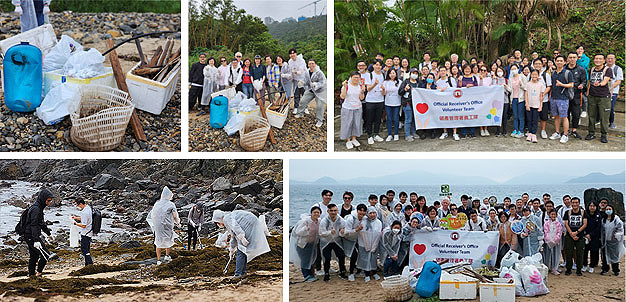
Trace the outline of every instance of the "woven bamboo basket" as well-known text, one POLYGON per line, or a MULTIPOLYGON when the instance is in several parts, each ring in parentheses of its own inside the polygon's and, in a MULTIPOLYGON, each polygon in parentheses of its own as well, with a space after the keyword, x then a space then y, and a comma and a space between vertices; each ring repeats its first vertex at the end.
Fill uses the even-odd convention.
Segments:
POLYGON ((413 292, 410 287, 408 278, 398 275, 385 278, 381 283, 384 293, 385 297, 385 301, 396 302, 400 302, 410 300, 413 296, 413 292))
POLYGON ((70 133, 71 139, 74 144, 82 150, 89 151, 108 151, 113 149, 120 145, 124 137, 124 134, 134 109, 134 105, 128 93, 117 89, 106 86, 93 84, 81 86, 69 108, 70 116, 72 127, 70 133))
POLYGON ((240 135, 239 143, 242 148, 247 151, 257 151, 261 150, 264 146, 270 129, 270 125, 267 119, 253 115, 247 117, 243 123, 239 131, 240 135))

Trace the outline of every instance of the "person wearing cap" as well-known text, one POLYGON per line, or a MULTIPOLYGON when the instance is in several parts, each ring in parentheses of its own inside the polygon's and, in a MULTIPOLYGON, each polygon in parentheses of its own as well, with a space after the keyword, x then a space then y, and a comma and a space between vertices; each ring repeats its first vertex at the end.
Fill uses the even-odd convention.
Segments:
POLYGON ((189 82, 191 86, 189 90, 189 98, 188 102, 189 106, 187 110, 192 111, 197 102, 199 106, 200 104, 203 93, 204 75, 203 70, 207 65, 206 58, 206 54, 202 53, 199 56, 199 62, 193 63, 189 70, 189 82))
POLYGON ((403 80, 399 87, 398 93, 401 97, 401 105, 405 118, 404 124, 405 134, 405 140, 410 141, 408 142, 414 141, 413 134, 414 136, 416 131, 415 126, 413 121, 412 104, 412 89, 417 88, 418 84, 418 72, 417 68, 410 68, 410 77, 403 80))
POLYGON ((306 113, 306 109, 310 103, 314 100, 316 101, 316 113, 315 113, 317 122, 314 127, 320 128, 323 124, 326 101, 326 78, 323 72, 322 72, 314 59, 309 59, 308 63, 309 69, 308 73, 304 76, 304 84, 305 92, 297 110, 296 118, 300 118, 306 113))
POLYGON ((524 257, 533 255, 542 251, 544 242, 544 236, 541 219, 537 216, 532 214, 531 208, 524 206, 522 210, 523 215, 521 221, 525 227, 524 231, 520 235, 523 254, 524 257))
MULTIPOLYGON (((266 75, 267 71, 266 66, 261 63, 261 59, 262 59, 260 55, 255 55, 254 59, 254 63, 250 70, 252 75, 253 81, 261 81, 261 83, 265 83, 266 75)), ((260 86, 263 87, 257 92, 261 95, 260 96, 264 98, 266 90, 264 85, 260 86)))
MULTIPOLYGON (((290 59, 288 65, 291 71, 294 93, 293 92, 294 101, 294 105, 293 114, 297 114, 301 98, 305 91, 304 85, 304 81, 305 75, 307 71, 307 65, 302 56, 297 54, 296 48, 292 48, 288 51, 290 59)), ((305 114, 309 114, 308 109, 305 109, 305 114)))
POLYGON ((215 223, 221 228, 225 228, 230 234, 230 238, 229 257, 231 258, 236 255, 236 265, 234 277, 240 277, 245 275, 247 271, 247 263, 256 257, 270 251, 270 248, 263 228, 258 218, 253 214, 249 212, 241 210, 237 210, 230 212, 226 212, 219 210, 214 210, 211 222, 215 223))
POLYGON ((197 202, 192 208, 189 212, 188 217, 188 228, 187 232, 188 238, 188 250, 194 249, 195 251, 198 238, 200 232, 205 219, 205 213, 204 206, 203 202, 197 202))

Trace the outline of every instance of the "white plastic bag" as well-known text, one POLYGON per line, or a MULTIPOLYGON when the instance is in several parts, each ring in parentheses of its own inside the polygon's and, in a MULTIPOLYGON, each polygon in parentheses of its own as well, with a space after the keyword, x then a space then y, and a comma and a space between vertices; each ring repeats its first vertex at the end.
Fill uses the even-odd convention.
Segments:
POLYGON ((248 112, 253 111, 259 108, 255 100, 250 98, 250 99, 243 99, 239 105, 239 111, 244 112, 248 112))
POLYGON ((63 67, 63 74, 71 77, 80 78, 88 78, 103 74, 105 72, 103 63, 105 58, 99 51, 92 47, 89 51, 79 51, 71 55, 63 67))
POLYGON ((542 277, 540 273, 534 265, 526 265, 521 271, 520 273, 524 288, 525 292, 525 296, 534 296, 541 295, 549 293, 549 290, 545 284, 542 277))
POLYGON ((270 236, 270 233, 265 220, 265 215, 263 214, 258 217, 260 224, 264 231, 265 235, 266 236, 270 236))
POLYGON ((543 281, 547 284, 548 270, 547 265, 543 264, 542 257, 542 253, 536 253, 536 254, 522 258, 519 262, 515 264, 515 270, 521 272, 525 267, 529 265, 534 267, 538 270, 542 277, 543 281))
POLYGON ((237 92, 236 95, 229 100, 229 108, 239 108, 240 103, 245 99, 245 95, 241 92, 237 92))
POLYGON ((523 286, 521 278, 521 275, 515 270, 511 268, 506 267, 502 267, 500 271, 499 276, 501 278, 510 278, 514 279, 516 290, 516 296, 524 296, 526 293, 523 286))
POLYGON ((256 91, 259 92, 262 90, 263 86, 263 82, 260 80, 254 80, 253 82, 253 86, 256 91))
POLYGON ((513 267, 513 265, 519 262, 519 254, 512 250, 509 250, 503 257, 501 261, 501 267, 509 267, 507 268, 513 267))
POLYGON ((68 108, 78 90, 69 83, 63 83, 51 89, 45 97, 40 106, 36 110, 36 115, 47 125, 53 125, 63 120, 69 113, 68 108))
POLYGON ((62 35, 61 39, 50 51, 44 58, 43 65, 43 71, 49 71, 62 69, 64 65, 73 53, 84 50, 82 46, 70 37, 65 35, 62 35))
POLYGON ((75 225, 72 223, 70 228, 69 241, 70 242, 69 245, 71 248, 75 248, 80 246, 79 241, 79 236, 80 238, 79 231, 79 227, 75 225))
POLYGON ((232 116, 228 121, 226 125, 223 128, 229 136, 234 134, 238 132, 240 127, 240 124, 246 119, 238 112, 232 116))
POLYGON ((219 248, 226 248, 228 241, 228 232, 224 232, 219 234, 215 243, 215 246, 219 248))

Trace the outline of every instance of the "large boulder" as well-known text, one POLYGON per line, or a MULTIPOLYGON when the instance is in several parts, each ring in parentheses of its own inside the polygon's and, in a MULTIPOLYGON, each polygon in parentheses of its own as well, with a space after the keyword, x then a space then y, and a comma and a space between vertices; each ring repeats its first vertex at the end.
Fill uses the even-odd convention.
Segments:
POLYGON ((126 187, 126 183, 125 179, 117 177, 113 175, 109 174, 101 174, 96 177, 96 178, 94 186, 95 189, 105 189, 109 190, 116 189, 123 189, 126 187))
POLYGON ((0 168, 0 179, 7 180, 16 180, 24 176, 23 172, 20 166, 17 162, 10 162, 3 164, 0 168))
POLYGON ((608 201, 609 205, 613 206, 616 215, 620 217, 624 220, 625 211, 624 204, 624 197, 622 193, 614 190, 611 188, 603 188, 599 189, 591 188, 584 191, 584 204, 587 209, 588 204, 594 201, 598 202, 605 197, 608 201))
POLYGON ((267 208, 272 210, 277 208, 282 210, 283 208, 283 196, 281 195, 279 195, 275 197, 270 201, 266 203, 266 205, 267 208))
POLYGON ((283 213, 277 210, 275 211, 265 213, 265 217, 267 226, 270 231, 275 230, 282 234, 283 226, 283 213))
POLYGON ((274 194, 277 195, 282 195, 283 193, 283 182, 281 181, 274 183, 274 194))
POLYGON ((241 184, 235 189, 237 193, 242 194, 246 194, 255 195, 259 194, 262 190, 263 188, 261 184, 256 180, 251 180, 241 184))
POLYGON ((228 190, 232 188, 232 184, 230 180, 224 177, 217 177, 219 178, 215 179, 211 185, 211 188, 214 192, 228 190))

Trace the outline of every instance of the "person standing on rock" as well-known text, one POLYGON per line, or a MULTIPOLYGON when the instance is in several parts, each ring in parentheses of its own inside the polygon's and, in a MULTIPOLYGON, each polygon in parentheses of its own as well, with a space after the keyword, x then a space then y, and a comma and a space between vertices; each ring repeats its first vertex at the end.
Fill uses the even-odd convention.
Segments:
POLYGON ((203 90, 204 76, 203 71, 205 66, 207 66, 206 59, 206 54, 202 53, 199 56, 199 61, 195 63, 190 67, 189 76, 189 81, 191 86, 189 90, 189 111, 193 110, 193 109, 197 102, 200 107, 201 98, 203 94, 203 90))
POLYGON ((161 264, 161 258, 162 250, 165 249, 166 255, 163 259, 163 261, 167 262, 171 261, 170 252, 175 240, 176 236, 173 229, 176 224, 180 229, 180 219, 174 203, 170 200, 174 197, 172 192, 166 185, 162 191, 160 199, 156 202, 148 216, 148 222, 154 232, 155 238, 154 243, 156 247, 157 261, 157 265, 161 264))
POLYGON ((199 233, 205 218, 205 213, 204 206, 203 202, 198 202, 192 208, 189 212, 188 217, 188 228, 187 232, 188 238, 188 250, 192 250, 192 243, 195 251, 199 233))
POLYGON ((316 113, 315 113, 317 122, 314 127, 320 128, 323 124, 326 101, 326 77, 319 67, 314 59, 309 59, 308 62, 309 69, 304 78, 304 85, 305 91, 298 108, 296 118, 302 117, 303 115, 307 113, 307 108, 310 102, 314 100, 316 101, 316 113))
POLYGON ((203 82, 202 95, 200 103, 197 108, 201 111, 196 115, 204 115, 210 112, 210 105, 212 98, 213 93, 217 92, 218 86, 219 71, 215 66, 215 58, 211 57, 207 61, 207 65, 204 67, 203 72, 204 78, 203 82))
POLYGON ((224 212, 220 210, 215 210, 212 217, 212 221, 221 227, 225 227, 230 234, 230 258, 236 255, 236 267, 234 277, 241 277, 246 274, 247 263, 256 257, 270 251, 269 245, 265 236, 264 230, 259 219, 253 214, 249 212, 241 210, 236 210, 232 212, 224 212))
POLYGON ((220 66, 217 68, 218 70, 219 75, 218 80, 218 90, 225 90, 228 85, 229 66, 227 61, 225 57, 223 57, 223 56, 219 58, 220 62, 220 66))
POLYGON ((27 211, 27 220, 25 221, 24 238, 28 246, 29 256, 28 273, 29 277, 35 276, 40 277, 47 262, 47 260, 42 251, 45 247, 41 237, 41 232, 43 232, 50 236, 51 232, 45 223, 43 209, 52 203, 53 195, 48 189, 44 188, 39 193, 36 202, 31 205, 27 211))
POLYGON ((84 200, 80 197, 75 200, 76 205, 81 211, 80 216, 72 216, 75 225, 81 228, 79 231, 81 237, 80 240, 81 252, 84 258, 85 262, 85 266, 93 264, 92 258, 90 254, 90 249, 92 229, 92 210, 90 206, 86 204, 84 200))
POLYGON ((49 5, 52 0, 12 0, 12 3, 15 7, 15 13, 20 16, 20 25, 22 33, 35 28, 44 24, 45 18, 50 12, 49 5))

